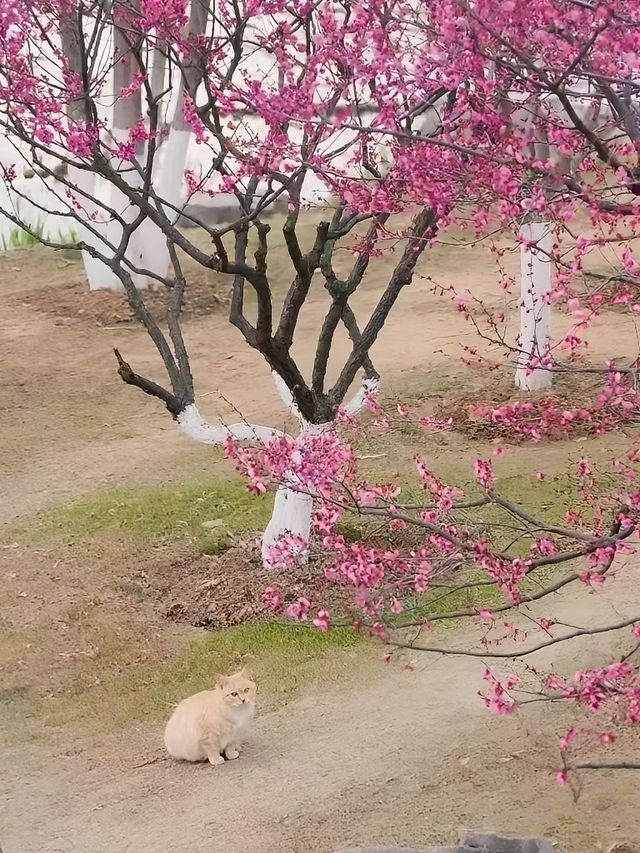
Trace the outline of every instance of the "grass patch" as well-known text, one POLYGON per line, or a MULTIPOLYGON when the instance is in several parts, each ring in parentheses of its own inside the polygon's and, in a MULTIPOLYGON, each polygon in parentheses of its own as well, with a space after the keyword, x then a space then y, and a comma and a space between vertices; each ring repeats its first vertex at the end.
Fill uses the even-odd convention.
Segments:
MULTIPOLYGON (((45 231, 44 223, 39 220, 28 229, 17 226, 11 227, 7 233, 0 234, 0 250, 5 251, 16 249, 29 249, 41 245, 44 239, 45 231)), ((75 252, 73 248, 78 242, 79 236, 75 229, 70 229, 64 233, 59 228, 57 237, 50 237, 51 240, 60 243, 63 247, 61 252, 75 252)), ((79 256, 80 252, 75 253, 79 256)))
POLYGON ((88 543, 103 532, 116 531, 145 545, 159 546, 169 541, 189 540, 200 553, 211 553, 217 550, 221 534, 261 528, 267 523, 272 510, 272 497, 256 498, 247 492, 242 481, 234 480, 216 482, 197 480, 174 486, 148 486, 133 488, 115 488, 101 491, 76 502, 53 509, 40 517, 33 535, 37 542, 56 540, 60 538, 77 543, 88 543), (210 530, 203 527, 207 522, 221 522, 210 530))
POLYGON ((217 673, 229 673, 247 664, 257 680, 261 710, 271 710, 286 704, 299 695, 304 686, 329 683, 351 672, 356 647, 364 647, 364 638, 351 629, 339 628, 324 634, 316 630, 274 622, 255 622, 234 627, 186 641, 172 661, 162 667, 146 664, 129 671, 120 678, 106 678, 104 673, 113 668, 114 661, 106 659, 107 647, 80 676, 76 675, 64 695, 42 701, 34 712, 31 728, 34 732, 50 726, 83 726, 106 733, 114 733, 133 724, 168 718, 172 707, 185 697, 211 687, 217 673))
MULTIPOLYGON (((388 617, 387 622, 391 628, 400 627, 409 620, 416 621, 427 618, 440 617, 444 614, 461 610, 491 608, 500 605, 506 599, 494 585, 485 585, 466 589, 448 591, 442 588, 432 589, 407 602, 405 611, 396 617, 388 617)), ((470 569, 457 576, 452 586, 486 580, 486 574, 479 569, 470 569)), ((460 620, 438 618, 437 627, 442 629, 455 627, 460 620)))
POLYGON ((210 688, 213 673, 234 671, 246 663, 259 683, 260 692, 270 706, 284 704, 299 694, 301 688, 311 680, 331 680, 335 662, 328 660, 331 655, 341 649, 354 647, 363 642, 363 636, 349 628, 339 628, 323 633, 314 628, 276 621, 245 623, 189 642, 177 659, 157 685, 159 695, 173 702, 188 693, 210 688))

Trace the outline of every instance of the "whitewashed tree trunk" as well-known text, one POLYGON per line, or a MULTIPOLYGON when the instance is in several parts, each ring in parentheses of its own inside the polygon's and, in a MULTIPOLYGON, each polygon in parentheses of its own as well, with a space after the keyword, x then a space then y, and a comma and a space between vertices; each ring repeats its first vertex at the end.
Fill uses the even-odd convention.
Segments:
MULTIPOLYGON (((314 502, 312 497, 296 490, 295 474, 291 473, 289 483, 285 482, 277 490, 271 518, 262 536, 261 551, 263 562, 268 567, 271 548, 287 533, 295 534, 308 543, 310 536, 314 502)), ((267 427, 244 423, 238 423, 227 426, 207 423, 195 404, 189 404, 177 417, 177 422, 182 431, 191 438, 202 443, 220 445, 228 438, 248 444, 266 443, 275 437, 285 435, 281 431, 267 427)), ((276 387, 285 405, 298 416, 300 424, 300 434, 318 434, 332 427, 332 423, 310 424, 300 418, 297 408, 287 387, 278 375, 273 373, 276 387)), ((366 394, 377 392, 378 379, 364 379, 363 386, 344 408, 352 415, 356 414, 364 404, 366 394)), ((300 555, 301 562, 306 562, 309 555, 305 552, 300 555)))
MULTIPOLYGON (((184 176, 192 133, 191 128, 184 119, 184 102, 188 92, 195 93, 200 85, 202 76, 199 62, 195 55, 191 60, 186 57, 178 79, 177 89, 175 93, 175 108, 167 139, 163 141, 153 168, 153 185, 158 198, 165 203, 164 212, 172 223, 176 222, 186 198, 186 190, 184 176)), ((140 229, 143 248, 143 263, 145 268, 162 277, 166 276, 170 258, 165 236, 160 229, 147 219, 140 229)), ((209 13, 209 3, 191 2, 189 17, 189 32, 200 36, 206 31, 209 13)), ((166 81, 170 76, 165 69, 166 61, 162 55, 166 45, 161 43, 155 50, 152 88, 157 95, 162 90, 166 81)))
POLYGON ((520 233, 523 241, 520 248, 521 262, 521 314, 520 333, 518 343, 519 353, 515 381, 516 386, 522 390, 533 391, 550 387, 552 383, 552 373, 547 369, 538 367, 531 369, 529 365, 548 354, 550 343, 550 310, 546 297, 551 290, 552 278, 551 254, 553 247, 553 240, 549 223, 541 221, 523 223, 520 233))
MULTIPOLYGON (((70 166, 68 170, 68 178, 71 184, 79 189, 76 198, 77 202, 82 208, 82 218, 86 221, 86 225, 79 220, 77 224, 78 239, 87 245, 95 248, 99 251, 104 252, 104 245, 99 235, 107 235, 107 223, 101 215, 101 209, 94 199, 98 183, 94 173, 70 166)), ((115 290, 121 290, 121 283, 112 271, 100 260, 94 257, 84 249, 81 256, 90 290, 110 289, 115 290)))
MULTIPOLYGON (((287 472, 285 476, 290 482, 293 489, 284 484, 279 487, 276 493, 272 515, 262 537, 262 558, 265 565, 269 565, 271 548, 287 533, 301 537, 305 542, 309 542, 311 533, 311 525, 314 503, 312 496, 300 492, 295 489, 296 477, 293 473, 287 472)), ((301 426, 300 436, 318 434, 332 427, 331 423, 317 425, 303 422, 301 426)), ((301 554, 301 562, 306 562, 309 554, 301 554)), ((300 461, 296 459, 291 461, 300 461)))
MULTIPOLYGON (((71 192, 77 187, 74 203, 79 206, 77 227, 79 239, 104 254, 105 248, 102 238, 109 235, 110 223, 99 202, 113 201, 109 197, 109 188, 105 181, 98 178, 93 172, 69 165, 68 178, 71 192)), ((82 35, 77 30, 79 11, 78 2, 72 2, 60 19, 61 47, 75 73, 81 78, 83 73, 83 46, 82 35)), ((83 261, 90 290, 108 289, 122 290, 121 282, 103 262, 94 258, 87 252, 83 252, 83 261)), ((119 88, 131 82, 133 70, 130 57, 115 64, 113 77, 114 95, 119 95, 119 88)), ((66 105, 69 124, 78 123, 82 125, 88 120, 83 99, 79 97, 66 105)), ((126 138, 128 116, 123 115, 123 101, 121 98, 113 109, 120 122, 113 125, 122 127, 121 133, 126 138)), ((113 52, 114 58, 118 50, 127 53, 126 43, 121 34, 114 37, 113 52)), ((141 114, 140 97, 134 112, 137 116, 141 114)), ((64 185, 58 192, 66 192, 64 185)))
MULTIPOLYGON (((80 239, 104 254, 105 246, 101 238, 106 239, 111 246, 118 247, 122 237, 122 226, 101 207, 101 203, 113 210, 127 223, 135 219, 140 211, 125 195, 107 181, 78 168, 69 167, 70 184, 78 187, 77 202, 82 208, 87 225, 79 224, 80 239), (86 196, 95 196, 97 204, 86 196)), ((174 98, 176 104, 174 121, 168 137, 160 147, 154 160, 152 182, 157 195, 171 206, 179 208, 184 200, 184 171, 192 133, 183 120, 184 79, 177 74, 178 83, 174 98)), ((111 134, 106 141, 110 148, 128 140, 131 128, 143 118, 141 90, 122 98, 121 91, 130 85, 137 70, 136 59, 127 41, 126 33, 114 26, 112 47, 113 61, 112 82, 114 98, 111 134)), ((146 270, 161 278, 166 277, 169 266, 169 255, 165 237, 160 228, 147 217, 130 237, 125 257, 133 267, 146 270)), ((108 266, 85 252, 83 258, 90 290, 108 289, 122 291, 122 282, 108 266)), ((73 26, 75 18, 72 14, 61 23, 63 47, 79 75, 82 68, 82 45, 73 26)), ((160 44, 154 52, 151 85, 155 95, 161 96, 169 80, 167 60, 165 55, 166 45, 160 44)), ((112 165, 133 189, 141 189, 143 178, 131 163, 113 158, 112 165)), ((208 5, 203 3, 191 3, 190 24, 191 31, 203 32, 207 23, 208 5)), ((79 99, 69 107, 69 120, 83 122, 85 118, 83 101, 79 99)), ((131 272, 136 288, 144 289, 156 280, 151 276, 131 272)), ((142 167, 145 163, 146 145, 141 141, 136 144, 136 160, 142 167)), ((199 71, 188 68, 190 83, 197 85, 199 71)), ((169 207, 165 211, 171 221, 175 221, 179 215, 169 207)), ((139 5, 139 0, 131 0, 132 9, 139 5)), ((165 116, 159 115, 160 125, 165 116)))
MULTIPOLYGON (((313 498, 294 489, 283 486, 277 490, 272 516, 262 538, 262 561, 267 564, 271 547, 286 533, 293 533, 308 542, 310 538, 312 517, 314 505, 313 498)), ((302 419, 288 387, 277 373, 273 372, 272 376, 279 394, 286 407, 297 416, 300 424, 300 434, 318 434, 327 429, 332 429, 332 422, 318 425, 308 423, 302 419)), ((365 403, 366 395, 378 391, 379 379, 371 377, 364 379, 361 387, 349 403, 344 406, 349 415, 355 415, 362 409, 365 403)), ((303 554, 302 562, 306 561, 303 554)))
MULTIPOLYGON (((163 208, 169 220, 174 224, 180 215, 173 208, 181 209, 186 197, 186 190, 184 176, 188 152, 193 133, 183 120, 184 88, 183 81, 180 80, 176 101, 176 109, 173 123, 170 128, 168 138, 163 142, 154 165, 153 187, 159 198, 168 204, 163 208)), ((169 266, 169 252, 165 236, 160 228, 149 219, 146 219, 139 230, 142 239, 143 251, 142 263, 145 268, 162 277, 166 276, 169 266)))

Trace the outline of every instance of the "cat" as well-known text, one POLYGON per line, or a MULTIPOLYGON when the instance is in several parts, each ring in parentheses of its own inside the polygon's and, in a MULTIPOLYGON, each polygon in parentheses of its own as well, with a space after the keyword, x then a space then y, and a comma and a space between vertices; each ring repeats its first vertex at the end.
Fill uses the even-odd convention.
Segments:
POLYGON ((175 709, 165 728, 164 741, 168 753, 174 758, 193 762, 207 760, 214 766, 223 764, 225 759, 230 760, 237 759, 240 753, 243 735, 255 712, 256 684, 244 667, 240 672, 227 676, 217 677, 214 690, 200 692, 182 701, 175 709))

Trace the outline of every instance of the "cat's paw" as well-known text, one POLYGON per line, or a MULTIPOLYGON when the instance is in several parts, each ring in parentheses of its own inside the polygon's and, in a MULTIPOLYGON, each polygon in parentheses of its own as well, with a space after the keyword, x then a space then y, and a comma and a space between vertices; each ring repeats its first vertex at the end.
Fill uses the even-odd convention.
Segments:
POLYGON ((212 766, 215 766, 220 765, 224 763, 224 759, 223 756, 218 754, 219 755, 211 756, 208 758, 209 762, 212 766))
POLYGON ((238 758, 240 753, 238 749, 230 749, 225 752, 225 756, 227 760, 234 760, 238 758))

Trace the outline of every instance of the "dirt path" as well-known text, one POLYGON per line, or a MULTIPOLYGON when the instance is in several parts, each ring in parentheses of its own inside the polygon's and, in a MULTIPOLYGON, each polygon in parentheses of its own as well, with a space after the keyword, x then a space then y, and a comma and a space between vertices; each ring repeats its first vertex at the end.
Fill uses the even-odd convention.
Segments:
POLYGON ((339 841, 445 841, 461 823, 501 824, 503 828, 545 830, 571 808, 567 796, 554 790, 549 775, 530 766, 536 750, 531 738, 515 735, 516 726, 488 718, 473 695, 477 682, 477 666, 439 662, 417 678, 393 672, 362 695, 333 696, 261 719, 243 759, 216 772, 206 765, 193 767, 165 762, 134 771, 112 765, 109 759, 93 763, 75 758, 56 758, 54 779, 36 755, 25 764, 24 755, 16 756, 21 787, 2 791, 6 801, 1 814, 3 850, 25 853, 85 851, 93 853, 219 851, 326 851, 339 841), (527 773, 533 796, 524 816, 513 815, 522 793, 508 772, 509 790, 505 790, 503 760, 525 748, 527 756, 527 773), (492 740, 504 739, 493 751, 492 740))
MULTIPOLYGON (((129 746, 110 753, 51 756, 41 749, 7 755, 1 780, 0 842, 5 853, 160 853, 214 853, 324 853, 345 842, 425 843, 451 840, 460 826, 546 834, 558 840, 565 853, 585 853, 620 837, 635 837, 640 830, 636 787, 620 774, 589 779, 578 804, 552 782, 558 756, 549 727, 551 719, 559 734, 564 723, 556 708, 534 705, 532 712, 506 720, 486 713, 475 692, 481 685, 482 664, 465 658, 422 658, 414 671, 386 665, 367 689, 340 688, 258 719, 243 757, 218 769, 166 761, 158 747, 161 731, 130 733, 129 746), (143 767, 135 767, 151 757, 160 759, 143 767)), ((621 610, 617 595, 582 593, 579 599, 558 606, 557 617, 570 612, 574 622, 601 621, 627 612, 639 600, 636 589, 621 610)), ((559 669, 592 663, 611 645, 611 638, 593 638, 591 644, 567 647, 559 669)))

